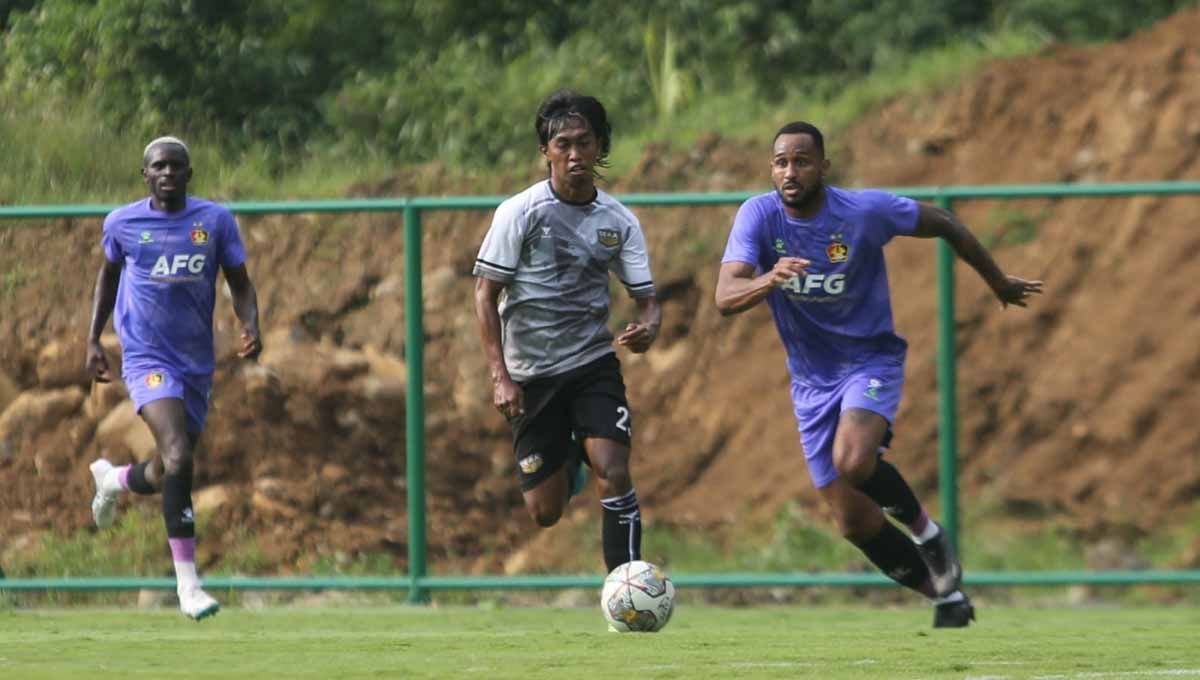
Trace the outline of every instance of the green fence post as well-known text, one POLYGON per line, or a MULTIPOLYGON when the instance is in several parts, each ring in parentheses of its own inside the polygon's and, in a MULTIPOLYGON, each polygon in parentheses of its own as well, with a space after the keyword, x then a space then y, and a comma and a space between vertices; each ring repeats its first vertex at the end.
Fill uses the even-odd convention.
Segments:
MULTIPOLYGON (((954 261, 956 256, 945 240, 939 240, 937 248, 938 348, 937 364, 939 419, 939 484, 943 527, 956 550, 959 546, 959 519, 957 475, 958 436, 956 380, 955 300, 954 261)), ((946 210, 952 210, 952 199, 946 196, 938 196, 936 203, 946 210)))
POLYGON ((422 233, 420 208, 407 204, 404 209, 405 289, 405 310, 406 324, 405 357, 407 373, 406 414, 406 492, 409 521, 408 550, 409 587, 408 603, 420 604, 429 602, 429 591, 418 586, 427 573, 426 535, 425 462, 425 410, 423 370, 424 341, 422 277, 422 233))

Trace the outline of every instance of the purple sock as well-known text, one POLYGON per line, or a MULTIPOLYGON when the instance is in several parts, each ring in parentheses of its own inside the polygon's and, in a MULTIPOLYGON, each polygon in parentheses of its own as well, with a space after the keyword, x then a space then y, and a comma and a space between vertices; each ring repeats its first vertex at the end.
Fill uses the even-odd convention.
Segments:
POLYGON ((194 563, 195 559, 195 550, 196 542, 195 538, 169 538, 168 540, 173 558, 173 562, 181 562, 194 563))
POLYGON ((130 491, 129 476, 132 465, 125 465, 117 468, 118 478, 119 483, 122 489, 126 491, 130 491))
POLYGON ((914 536, 919 536, 925 532, 929 524, 929 518, 923 509, 922 509, 916 519, 907 525, 914 536))

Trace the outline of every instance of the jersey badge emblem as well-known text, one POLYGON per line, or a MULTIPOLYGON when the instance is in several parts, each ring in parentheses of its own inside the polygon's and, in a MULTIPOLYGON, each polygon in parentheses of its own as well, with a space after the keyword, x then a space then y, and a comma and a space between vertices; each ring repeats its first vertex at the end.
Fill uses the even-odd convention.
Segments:
POLYGON ((522 472, 527 475, 536 473, 542 466, 544 461, 540 454, 534 453, 519 460, 518 464, 522 472))
POLYGON ((618 230, 602 228, 597 230, 598 240, 601 245, 608 247, 614 247, 618 245, 620 241, 620 236, 618 230))
POLYGON ((775 239, 773 244, 776 253, 782 256, 786 256, 787 252, 785 243, 783 239, 775 239))
POLYGON ((848 260, 850 253, 849 247, 843 242, 841 234, 836 234, 831 237, 833 241, 826 247, 826 253, 831 263, 842 263, 848 260))
POLYGON ((164 381, 164 377, 162 373, 158 372, 152 372, 145 377, 145 383, 148 388, 155 389, 161 386, 164 381))
POLYGON ((139 236, 139 243, 149 243, 153 241, 151 232, 147 231, 142 231, 139 236))
POLYGON ((200 246, 207 245, 209 241, 209 232, 203 228, 203 222, 195 222, 190 233, 191 240, 194 245, 200 246))

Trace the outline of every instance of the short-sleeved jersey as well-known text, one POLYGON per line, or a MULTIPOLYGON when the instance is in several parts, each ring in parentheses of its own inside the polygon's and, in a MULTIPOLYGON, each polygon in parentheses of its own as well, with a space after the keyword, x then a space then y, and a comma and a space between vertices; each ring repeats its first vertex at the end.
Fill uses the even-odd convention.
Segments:
POLYGON ((748 199, 737 212, 722 262, 740 262, 754 265, 760 273, 771 270, 782 255, 810 260, 806 278, 794 277, 790 283, 769 293, 767 299, 787 355, 789 371, 795 381, 815 388, 835 384, 853 369, 867 362, 903 363, 907 344, 894 330, 883 247, 895 236, 914 233, 919 208, 915 201, 878 190, 852 191, 826 186, 826 198, 820 212, 810 220, 788 217, 781 199, 775 191, 748 199))
POLYGON ((510 375, 517 381, 559 374, 613 352, 609 323, 609 272, 613 271, 632 297, 653 297, 655 290, 644 236, 637 218, 615 199, 599 189, 594 200, 581 205, 558 198, 547 179, 506 200, 498 208, 475 261, 474 274, 506 285, 500 304, 504 357, 510 375))
POLYGON ((107 216, 103 226, 102 243, 105 256, 111 262, 124 262, 115 308, 114 323, 122 346, 124 367, 128 369, 171 367, 185 374, 211 374, 215 368, 212 323, 218 267, 236 267, 247 260, 236 221, 228 209, 206 200, 188 197, 184 209, 169 214, 153 209, 149 198, 116 209, 107 216))

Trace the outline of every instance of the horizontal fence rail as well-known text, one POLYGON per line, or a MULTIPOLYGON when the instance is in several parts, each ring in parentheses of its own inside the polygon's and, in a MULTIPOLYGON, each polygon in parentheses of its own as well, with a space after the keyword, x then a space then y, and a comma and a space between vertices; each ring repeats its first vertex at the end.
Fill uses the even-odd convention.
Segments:
MULTIPOLYGON (((1200 181, 1076 184, 1045 184, 901 187, 886 189, 894 193, 920 200, 1071 198, 1103 198, 1154 195, 1200 194, 1200 181)), ((222 204, 237 214, 345 213, 352 212, 401 212, 408 208, 420 210, 492 210, 509 196, 453 196, 449 197, 408 197, 360 199, 234 202, 222 204)), ((623 204, 639 206, 709 206, 738 204, 760 192, 744 192, 678 193, 633 193, 616 196, 623 204)), ((0 206, 0 219, 39 219, 73 217, 102 217, 122 204, 71 204, 73 205, 0 206)))
MULTIPOLYGON (((224 205, 240 215, 373 212, 402 213, 404 218, 407 389, 406 436, 407 507, 409 516, 409 574, 402 577, 211 577, 204 580, 211 588, 238 590, 289 590, 342 589, 407 591, 410 603, 427 602, 430 590, 478 590, 592 588, 602 585, 600 576, 427 576, 425 489, 424 339, 421 272, 422 212, 432 210, 491 210, 508 196, 454 196, 324 200, 231 202, 224 205)), ((958 444, 955 357, 953 252, 945 242, 939 242, 937 252, 939 431, 939 492, 944 526, 954 545, 959 543, 957 476, 958 444)), ((1045 184, 907 187, 888 189, 896 194, 934 202, 949 210, 957 200, 992 200, 1200 195, 1200 181, 1088 184, 1045 184)), ((1184 584, 1200 583, 1200 570, 1182 571, 1147 570, 1143 571, 1018 571, 966 573, 965 584, 981 586, 1022 586, 1184 584)), ((681 587, 719 588, 746 587, 872 587, 893 585, 892 581, 879 574, 797 573, 734 573, 713 575, 672 573, 672 580, 681 587)), ((102 578, 16 579, 0 580, 0 591, 78 591, 174 589, 174 578, 102 578)), ((616 197, 628 206, 734 206, 761 192, 716 192, 712 193, 633 193, 616 197)), ((0 220, 30 220, 104 216, 119 205, 47 205, 39 206, 0 206, 0 220)))

